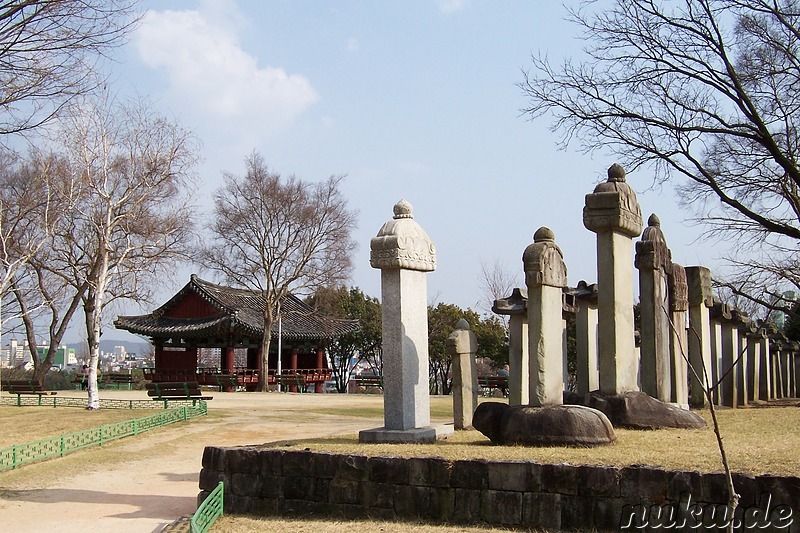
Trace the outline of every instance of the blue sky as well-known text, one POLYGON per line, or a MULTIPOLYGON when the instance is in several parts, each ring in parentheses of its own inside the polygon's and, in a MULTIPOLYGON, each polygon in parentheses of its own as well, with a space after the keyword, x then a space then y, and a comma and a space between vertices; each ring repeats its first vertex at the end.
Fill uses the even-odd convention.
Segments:
MULTIPOLYGON (((255 149, 262 154, 272 170, 311 181, 346 173, 343 192, 360 215, 352 283, 374 297, 380 295, 380 273, 369 266, 369 241, 392 214, 392 206, 402 197, 413 204, 415 217, 438 247, 438 267, 428 278, 430 303, 446 302, 479 309, 481 263, 498 262, 521 273, 521 255, 538 227, 550 226, 565 255, 570 285, 596 280, 594 235, 582 226, 583 195, 590 193, 615 159, 600 153, 585 157, 576 147, 560 152, 546 118, 531 122, 519 112, 527 104, 518 84, 533 52, 545 52, 556 60, 580 53, 581 42, 575 28, 564 21, 565 8, 551 1, 421 0, 398 2, 271 0, 161 0, 141 3, 148 13, 113 65, 112 85, 118 93, 146 95, 162 113, 177 118, 203 141, 199 202, 208 214, 211 194, 221 184, 223 172, 244 173, 244 158, 255 149)), ((688 214, 678 210, 672 190, 649 190, 652 177, 641 171, 627 177, 639 196, 644 218, 656 211, 676 262, 714 266, 717 250, 695 242, 701 231, 685 222, 688 214)), ((198 268, 186 265, 171 283, 165 283, 155 304, 159 306, 198 268)), ((128 315, 149 311, 149 307, 117 310, 128 315)), ((108 328, 104 337, 124 335, 108 328)))

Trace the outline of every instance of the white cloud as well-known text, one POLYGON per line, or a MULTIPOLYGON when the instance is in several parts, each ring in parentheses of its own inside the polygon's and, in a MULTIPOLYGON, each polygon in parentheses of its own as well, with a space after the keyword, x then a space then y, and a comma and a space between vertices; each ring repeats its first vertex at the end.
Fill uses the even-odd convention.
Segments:
POLYGON ((290 74, 279 67, 259 67, 258 58, 241 49, 236 31, 244 23, 234 3, 229 0, 204 2, 202 10, 170 11, 148 11, 134 37, 134 42, 141 59, 147 66, 165 71, 170 81, 170 94, 193 114, 199 112, 223 120, 243 120, 252 124, 258 123, 272 131, 289 123, 319 99, 309 80, 304 75, 290 74))
POLYGON ((468 4, 469 0, 437 0, 438 5, 441 12, 447 14, 462 10, 468 4))

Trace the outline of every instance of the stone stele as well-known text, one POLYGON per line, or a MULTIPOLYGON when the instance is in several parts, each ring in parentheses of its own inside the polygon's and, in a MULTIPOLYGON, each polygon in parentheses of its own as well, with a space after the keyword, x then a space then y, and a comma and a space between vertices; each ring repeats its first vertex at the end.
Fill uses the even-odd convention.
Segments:
POLYGON ((436 263, 435 247, 424 230, 413 218, 411 203, 401 199, 393 208, 394 217, 383 225, 376 237, 371 239, 370 265, 381 270, 384 400, 384 427, 361 431, 358 438, 362 442, 430 442, 447 433, 452 433, 452 426, 435 428, 430 426, 429 370, 426 273, 435 269, 436 263))

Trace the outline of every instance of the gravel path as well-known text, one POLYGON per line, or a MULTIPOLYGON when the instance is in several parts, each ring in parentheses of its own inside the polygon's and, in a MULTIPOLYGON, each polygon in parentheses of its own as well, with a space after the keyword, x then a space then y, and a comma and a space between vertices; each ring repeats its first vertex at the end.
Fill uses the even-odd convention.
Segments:
MULTIPOLYGON (((356 418, 304 412, 310 409, 359 405, 382 406, 381 396, 355 396, 328 394, 303 394, 213 393, 214 399, 209 404, 209 416, 111 443, 108 448, 123 457, 122 461, 101 461, 95 465, 74 469, 65 476, 58 467, 58 461, 91 461, 93 449, 84 450, 67 457, 24 467, 15 472, 0 473, 0 529, 18 532, 156 532, 180 516, 194 512, 203 450, 206 445, 234 446, 349 433, 382 425, 382 419, 356 418)), ((101 398, 144 398, 144 391, 103 391, 101 398)))

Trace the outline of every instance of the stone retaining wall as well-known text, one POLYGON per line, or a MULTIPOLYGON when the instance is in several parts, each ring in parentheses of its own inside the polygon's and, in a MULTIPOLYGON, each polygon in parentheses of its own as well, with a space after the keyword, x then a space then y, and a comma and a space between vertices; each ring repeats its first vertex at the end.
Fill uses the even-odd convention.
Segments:
MULTIPOLYGON (((254 447, 207 447, 204 452, 198 499, 201 503, 221 479, 225 483, 224 510, 225 514, 277 515, 323 515, 349 518, 408 519, 456 523, 482 523, 503 526, 579 529, 618 530, 632 518, 632 526, 641 525, 643 513, 649 513, 649 526, 659 525, 654 508, 672 502, 679 511, 675 519, 704 508, 705 528, 696 523, 694 531, 711 527, 709 520, 722 520, 719 511, 711 518, 708 504, 724 505, 727 497, 724 475, 665 470, 635 466, 624 468, 531 463, 522 461, 448 460, 437 458, 411 458, 373 457, 254 447)), ((800 531, 800 478, 790 477, 736 475, 734 481, 741 496, 742 518, 769 530, 800 531), (793 526, 779 528, 788 521, 793 526)))

